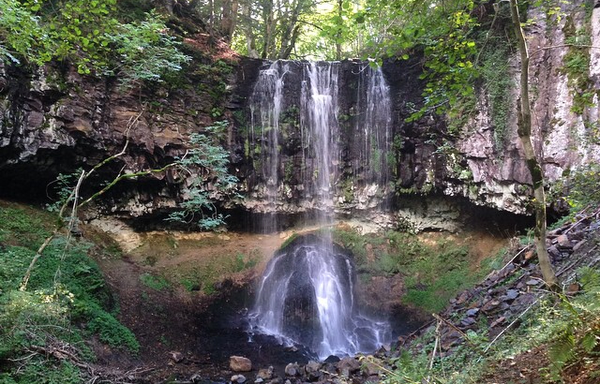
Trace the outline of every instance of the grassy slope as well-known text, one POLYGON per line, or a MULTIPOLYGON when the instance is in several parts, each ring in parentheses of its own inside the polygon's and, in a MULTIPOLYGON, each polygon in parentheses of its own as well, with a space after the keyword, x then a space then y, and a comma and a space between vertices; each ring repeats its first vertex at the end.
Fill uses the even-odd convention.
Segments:
POLYGON ((116 320, 116 308, 112 305, 113 299, 96 264, 89 256, 93 252, 103 252, 92 244, 82 239, 70 240, 60 234, 50 245, 36 264, 26 291, 18 290, 21 280, 40 245, 53 229, 55 216, 43 211, 20 205, 1 202, 0 207, 0 369, 0 383, 77 383, 83 381, 87 373, 81 368, 94 361, 94 353, 89 340, 97 340, 114 348, 120 348, 135 354, 139 347, 134 335, 116 320), (47 354, 50 350, 60 352, 47 354))
MULTIPOLYGON (((600 271, 595 268, 584 267, 577 270, 576 278, 580 290, 574 294, 547 292, 540 301, 521 317, 497 340, 490 340, 487 335, 487 324, 481 324, 477 332, 467 331, 468 343, 464 342, 450 353, 440 353, 439 349, 432 360, 432 353, 436 345, 436 335, 434 327, 411 343, 409 348, 392 354, 393 357, 377 361, 387 372, 385 382, 389 384, 444 383, 462 384, 467 383, 560 383, 596 384, 600 381, 600 271)), ((419 274, 433 267, 426 275, 430 275, 429 285, 416 290, 421 300, 414 302, 428 309, 434 309, 443 304, 456 288, 453 284, 442 287, 437 283, 451 281, 462 273, 468 286, 477 276, 469 275, 468 268, 457 259, 449 263, 443 252, 434 256, 434 263, 428 267, 424 265, 424 261, 411 256, 403 261, 406 270, 412 270, 419 274), (431 306, 429 302, 437 302, 436 306, 431 306)), ((583 265, 593 264, 599 257, 600 234, 593 230, 588 233, 587 245, 578 251, 577 257, 585 257, 583 265)), ((408 252, 416 246, 404 243, 403 252, 408 252)), ((415 294, 409 290, 405 298, 409 302, 415 294)), ((566 267, 576 257, 572 255, 562 266, 566 267)), ((353 239, 351 244, 357 244, 359 240, 353 239)), ((511 284, 510 280, 503 284, 511 284)))

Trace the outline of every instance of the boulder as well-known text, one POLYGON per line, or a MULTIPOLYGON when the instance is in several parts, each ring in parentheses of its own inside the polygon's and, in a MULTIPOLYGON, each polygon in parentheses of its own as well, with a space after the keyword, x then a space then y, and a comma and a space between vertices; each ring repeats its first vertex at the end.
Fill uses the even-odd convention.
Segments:
POLYGON ((273 367, 271 366, 270 365, 268 369, 264 369, 264 368, 259 370, 257 375, 257 379, 268 380, 272 379, 273 377, 273 367))
POLYGON ((308 380, 312 382, 317 381, 322 377, 321 367, 322 367, 321 363, 320 363, 313 361, 309 361, 304 368, 305 368, 305 372, 308 379, 308 380))
POLYGON ((252 364, 250 360, 250 359, 244 357, 238 356, 231 356, 230 359, 230 369, 235 372, 248 372, 252 370, 252 364))
POLYGON ((179 363, 183 361, 184 360, 184 356, 181 352, 175 351, 171 351, 170 353, 169 351, 169 356, 172 361, 176 363, 179 363))
POLYGON ((300 368, 298 364, 299 363, 290 363, 286 366, 284 371, 286 376, 296 376, 300 374, 300 368))
POLYGON ((356 359, 352 357, 346 356, 341 359, 336 365, 336 367, 340 373, 344 374, 349 377, 349 374, 358 372, 360 369, 360 364, 356 359), (344 373, 349 372, 346 374, 344 373))

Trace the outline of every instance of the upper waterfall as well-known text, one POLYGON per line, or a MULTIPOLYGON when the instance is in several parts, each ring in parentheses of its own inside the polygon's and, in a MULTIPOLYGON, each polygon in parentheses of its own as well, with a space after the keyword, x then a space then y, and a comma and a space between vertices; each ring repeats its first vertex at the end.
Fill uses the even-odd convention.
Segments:
POLYGON ((266 214, 260 229, 269 233, 280 227, 273 212, 310 212, 303 218, 318 222, 332 214, 338 205, 350 205, 360 209, 380 208, 391 192, 390 183, 394 173, 395 159, 392 152, 392 113, 390 91, 381 68, 374 68, 363 62, 325 62, 277 61, 264 66, 260 72, 249 100, 249 124, 245 129, 244 154, 251 160, 252 172, 247 181, 251 200, 260 202, 254 210, 266 214))

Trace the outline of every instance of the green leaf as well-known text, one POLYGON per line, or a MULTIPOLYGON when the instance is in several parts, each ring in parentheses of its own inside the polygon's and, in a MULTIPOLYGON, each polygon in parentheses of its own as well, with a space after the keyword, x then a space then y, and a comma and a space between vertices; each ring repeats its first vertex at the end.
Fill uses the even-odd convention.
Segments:
POLYGON ((598 344, 598 336, 593 333, 591 331, 587 333, 584 336, 581 340, 580 344, 586 353, 590 353, 595 349, 598 344))

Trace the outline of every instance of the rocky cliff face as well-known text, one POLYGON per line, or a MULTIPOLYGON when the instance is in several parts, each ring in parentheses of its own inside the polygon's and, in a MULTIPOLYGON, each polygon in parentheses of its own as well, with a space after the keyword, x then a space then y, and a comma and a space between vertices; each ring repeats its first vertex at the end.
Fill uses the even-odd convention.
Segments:
MULTIPOLYGON (((280 117, 281 133, 276 142, 280 154, 275 169, 277 183, 271 187, 264 168, 269 161, 265 137, 255 133, 250 106, 259 72, 267 64, 250 59, 216 64, 199 53, 193 66, 179 83, 122 91, 114 79, 84 78, 69 68, 54 66, 31 73, 0 64, 0 169, 2 173, 2 196, 44 198, 48 185, 59 172, 71 172, 80 167, 89 167, 127 147, 124 155, 98 173, 97 184, 121 172, 131 172, 161 166, 184 153, 190 132, 199 132, 217 120, 230 120, 228 137, 221 143, 231 150, 232 172, 239 177, 246 199, 232 209, 249 217, 279 213, 290 218, 323 208, 309 196, 319 193, 307 180, 306 173, 316 179, 321 171, 308 161, 317 155, 307 154, 302 129, 303 116, 290 101, 280 117)), ((511 99, 505 142, 498 146, 498 130, 490 116, 491 102, 482 91, 477 106, 478 114, 468 122, 457 139, 448 135, 445 121, 429 116, 414 122, 405 122, 421 99, 420 65, 411 61, 387 61, 382 70, 389 87, 391 102, 389 153, 383 152, 382 143, 361 133, 363 114, 360 109, 363 63, 348 60, 339 65, 339 111, 337 121, 338 152, 330 164, 334 175, 332 207, 339 216, 361 216, 382 225, 402 224, 407 220, 421 229, 433 228, 456 229, 455 222, 471 210, 469 203, 518 214, 527 213, 529 179, 516 134, 515 108, 518 89, 505 96, 511 99), (376 156, 385 169, 373 168, 376 156), (374 176, 386 173, 390 176, 379 180, 374 176)), ((568 48, 566 44, 589 30, 592 46, 600 46, 600 9, 586 11, 579 5, 563 5, 565 15, 557 25, 549 25, 543 12, 529 14, 535 21, 528 32, 531 37, 533 106, 536 144, 551 184, 565 173, 600 159, 598 124, 598 89, 600 85, 600 54, 594 50, 568 48), (586 65, 577 72, 568 65, 575 55, 584 55, 586 65)), ((174 175, 161 174, 120 184, 102 202, 103 211, 127 217, 147 218, 173 208, 181 198, 181 184, 174 175)), ((289 81, 283 98, 293 99, 302 93, 302 77, 289 81)), ((511 62, 516 82, 518 63, 514 58, 511 62)))
MULTIPOLYGON (((221 60, 216 65, 192 46, 186 46, 196 61, 181 79, 168 84, 122 89, 116 79, 99 79, 82 76, 69 67, 47 66, 33 73, 0 64, 0 168, 3 180, 0 194, 7 197, 43 199, 48 195, 53 198, 53 182, 59 173, 69 174, 80 167, 89 169, 103 160, 124 150, 121 156, 100 169, 90 188, 95 190, 121 172, 135 172, 162 167, 185 153, 190 134, 195 132, 200 133, 215 121, 225 118, 228 85, 236 77, 233 68, 228 62, 221 60)), ((183 185, 176 176, 167 172, 139 178, 119 184, 104 198, 100 206, 104 211, 119 214, 125 217, 142 217, 176 206, 183 185)))
MULTIPOLYGON (((405 219, 414 223, 417 217, 433 217, 447 209, 448 199, 431 198, 436 195, 465 198, 476 205, 518 214, 528 214, 530 197, 530 179, 517 134, 516 109, 519 97, 518 80, 519 63, 517 56, 511 56, 509 63, 507 92, 500 96, 508 107, 502 123, 492 117, 492 110, 496 107, 487 85, 478 89, 476 112, 459 130, 458 135, 449 135, 447 126, 451 123, 432 116, 413 122, 405 121, 419 105, 423 85, 418 79, 420 72, 418 62, 386 61, 383 68, 392 99, 392 128, 391 135, 393 158, 388 164, 394 187, 366 182, 368 169, 354 166, 363 156, 355 138, 362 135, 358 92, 361 70, 359 62, 341 62, 339 117, 341 155, 338 159, 333 202, 338 213, 374 218, 373 213, 386 208, 389 201, 393 201, 393 217, 374 216, 384 224, 405 219), (417 214, 413 208, 419 206, 420 196, 428 196, 425 210, 417 214)), ((575 48, 569 45, 574 43, 592 46, 600 42, 600 10, 587 3, 563 4, 558 18, 539 9, 530 11, 528 16, 532 21, 526 32, 530 37, 532 103, 535 145, 543 164, 549 187, 570 173, 600 160, 600 137, 598 129, 598 78, 600 71, 600 55, 587 48, 575 48)), ((246 164, 254 164, 240 177, 248 181, 249 197, 247 205, 258 212, 270 210, 292 213, 316 208, 310 201, 301 197, 305 182, 292 178, 286 180, 284 168, 280 172, 276 209, 268 202, 265 171, 256 166, 257 154, 246 153, 246 164)), ((292 131, 297 134, 279 138, 286 143, 278 158, 282 165, 295 164, 289 169, 300 169, 302 165, 297 158, 303 144, 298 138, 302 129, 293 118, 283 122, 282 130, 292 131)), ((296 89, 287 86, 283 96, 289 107, 302 91, 297 84, 296 89)), ((426 220, 418 226, 439 228, 445 225, 426 220)), ((302 80, 289 75, 287 80, 299 84, 302 80)))
MULTIPOLYGON (((568 47, 574 43, 595 46, 600 42, 600 8, 592 8, 591 2, 574 2, 562 5, 560 21, 553 20, 539 9, 530 11, 528 16, 533 21, 527 31, 531 58, 530 65, 530 85, 533 115, 534 143, 544 166, 544 172, 550 187, 569 172, 575 171, 600 160, 600 143, 597 129, 599 105, 598 99, 600 56, 595 50, 568 47)), ((514 56, 510 62, 515 88, 506 97, 511 99, 506 136, 506 140, 498 148, 494 126, 490 117, 489 98, 481 97, 477 105, 479 112, 476 117, 465 129, 460 140, 456 143, 466 163, 469 177, 462 183, 449 183, 443 188, 446 195, 462 195, 477 203, 516 213, 527 213, 530 176, 526 168, 516 130, 516 105, 518 98, 518 76, 519 62, 514 56)))

